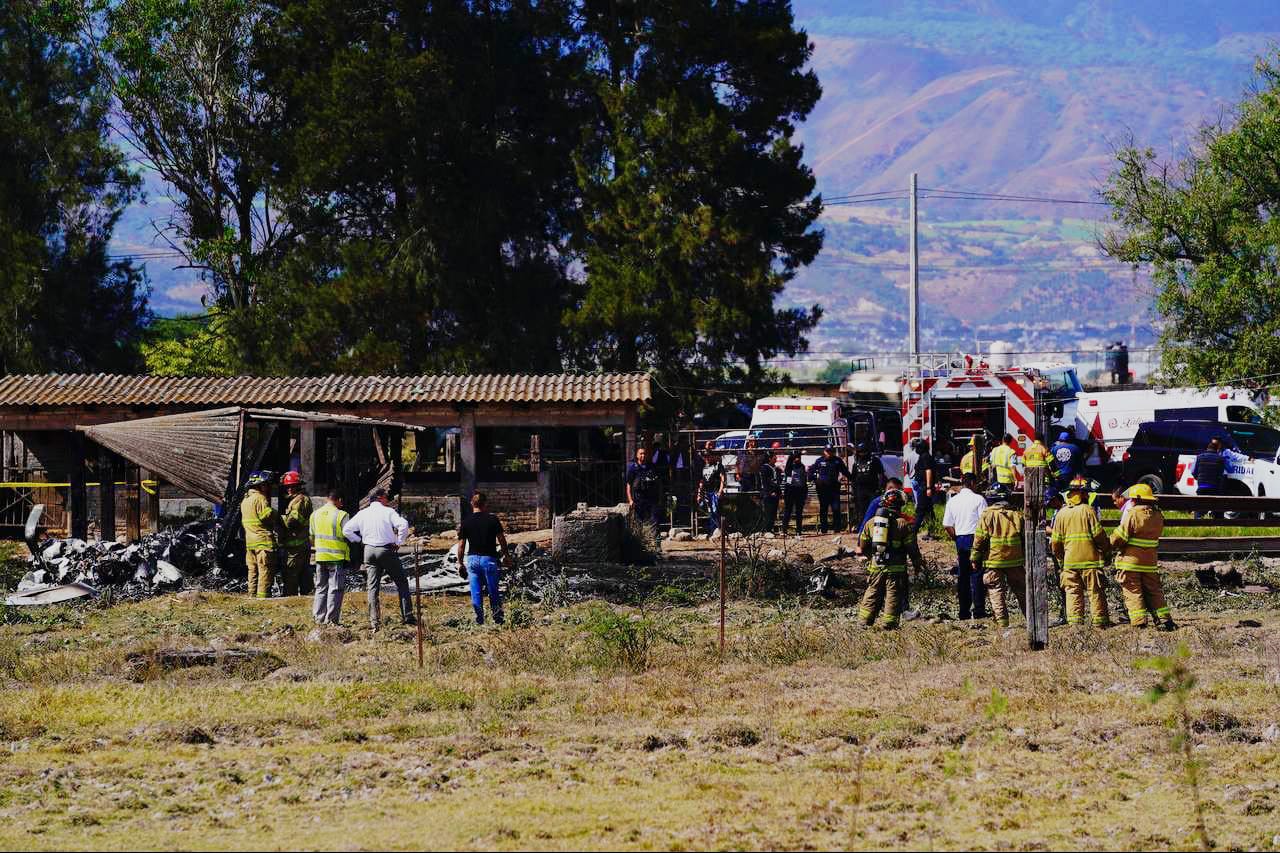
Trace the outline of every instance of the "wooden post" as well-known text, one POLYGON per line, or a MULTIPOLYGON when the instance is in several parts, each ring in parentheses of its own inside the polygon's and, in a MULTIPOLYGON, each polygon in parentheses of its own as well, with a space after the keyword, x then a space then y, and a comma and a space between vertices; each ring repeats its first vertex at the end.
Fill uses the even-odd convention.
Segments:
POLYGON ((303 422, 299 428, 299 473, 311 493, 318 495, 316 475, 316 424, 312 422, 303 422))
POLYGON ((628 463, 634 460, 638 442, 638 412, 635 406, 629 406, 625 414, 624 427, 624 460, 628 463))
POLYGON ((719 579, 719 595, 720 599, 719 622, 719 650, 722 658, 725 650, 725 630, 727 585, 726 576, 726 561, 727 537, 725 527, 725 517, 723 505, 720 506, 720 524, 717 530, 720 540, 719 579))
MULTIPOLYGON (((158 532, 159 526, 160 505, 158 491, 160 486, 156 474, 149 469, 139 468, 139 534, 149 534, 158 532), (151 484, 147 485, 148 480, 151 484)), ((230 511, 230 507, 224 507, 224 511, 230 511)))
POLYGON ((99 538, 105 542, 115 541, 116 532, 115 483, 115 470, 112 453, 104 448, 99 451, 97 464, 99 484, 99 538))
POLYGON ((1026 617, 1030 647, 1034 650, 1042 650, 1047 646, 1048 632, 1048 548, 1046 533, 1045 502, 1046 467, 1028 468, 1024 489, 1024 540, 1026 567, 1026 617))
POLYGON ((69 532, 72 538, 86 539, 88 534, 85 445, 82 433, 74 432, 71 435, 71 467, 69 481, 70 485, 68 494, 69 532))
POLYGON ((474 410, 469 409, 461 412, 460 425, 460 451, 459 456, 460 490, 461 502, 464 508, 469 506, 470 499, 475 492, 477 479, 477 436, 474 410))

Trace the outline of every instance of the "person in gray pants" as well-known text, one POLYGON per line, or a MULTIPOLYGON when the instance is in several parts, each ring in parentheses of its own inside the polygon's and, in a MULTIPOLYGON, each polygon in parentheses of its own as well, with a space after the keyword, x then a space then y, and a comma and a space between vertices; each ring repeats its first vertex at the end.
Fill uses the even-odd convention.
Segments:
POLYGON ((366 572, 369 616, 371 628, 376 631, 381 623, 380 587, 381 577, 384 573, 391 577, 397 589, 402 619, 405 625, 415 624, 407 579, 400 562, 397 548, 403 543, 408 531, 408 522, 393 509, 385 489, 378 489, 373 493, 370 504, 350 519, 342 528, 344 536, 350 541, 363 543, 363 567, 366 572))
POLYGON ((350 546, 341 531, 350 516, 344 511, 342 498, 335 488, 329 495, 329 502, 311 515, 309 524, 312 544, 315 554, 315 592, 313 604, 313 616, 317 625, 338 625, 345 589, 347 564, 350 558, 350 546))

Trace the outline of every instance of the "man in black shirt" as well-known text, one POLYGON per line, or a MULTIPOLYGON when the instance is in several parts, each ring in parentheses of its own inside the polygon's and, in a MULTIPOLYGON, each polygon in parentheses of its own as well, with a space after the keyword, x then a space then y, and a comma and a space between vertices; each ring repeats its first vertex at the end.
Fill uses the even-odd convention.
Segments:
POLYGON ((819 526, 823 534, 828 533, 828 512, 832 517, 832 530, 839 532, 843 527, 840 497, 840 477, 849 478, 850 473, 843 460, 836 455, 835 446, 828 443, 823 451, 823 455, 809 467, 809 477, 814 481, 819 503, 819 526))
POLYGON ((857 524, 863 517, 870 503, 885 490, 886 474, 881 459, 870 452, 869 444, 860 441, 856 448, 851 467, 852 499, 850 510, 851 522, 857 524))
POLYGON ((660 513, 662 481, 660 472, 653 464, 647 461, 647 453, 643 446, 635 451, 635 461, 629 464, 625 476, 627 501, 641 522, 658 526, 661 520, 660 513))
MULTIPOLYGON (((1222 444, 1219 438, 1213 438, 1205 450, 1196 456, 1189 473, 1197 481, 1197 496, 1216 496, 1221 494, 1226 472, 1226 460, 1222 452, 1222 444)), ((1199 518, 1207 513, 1196 511, 1193 516, 1199 518)))
POLYGON ((487 589, 495 624, 503 624, 504 617, 499 589, 499 558, 498 546, 501 545, 504 563, 509 569, 514 567, 500 521, 497 516, 486 511, 486 495, 482 492, 476 492, 471 499, 472 512, 463 520, 458 532, 457 558, 460 565, 466 565, 471 597, 477 624, 484 624, 483 599, 487 589))
POLYGON ((707 527, 708 538, 712 536, 720 526, 720 502, 725 488, 727 473, 716 452, 712 441, 708 441, 704 449, 701 474, 698 484, 696 499, 697 503, 705 508, 708 514, 707 527))

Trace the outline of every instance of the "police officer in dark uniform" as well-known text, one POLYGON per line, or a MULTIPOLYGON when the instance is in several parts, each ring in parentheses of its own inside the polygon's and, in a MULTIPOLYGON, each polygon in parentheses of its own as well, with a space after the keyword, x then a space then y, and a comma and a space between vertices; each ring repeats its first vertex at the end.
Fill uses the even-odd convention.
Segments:
POLYGON ((828 511, 832 514, 833 525, 832 530, 839 531, 843 529, 843 520, 840 503, 840 477, 850 478, 850 472, 843 460, 836 456, 835 445, 828 443, 823 451, 823 455, 808 468, 809 477, 814 483, 819 502, 819 523, 821 533, 828 534, 828 511))
POLYGON ((647 454, 644 446, 636 449, 635 460, 629 465, 625 475, 627 498, 639 520, 657 527, 660 523, 660 499, 662 488, 662 477, 658 469, 651 463, 647 461, 647 454))
POLYGON ((869 445, 865 442, 859 442, 856 447, 851 467, 852 498, 850 510, 850 519, 855 523, 861 520, 872 500, 885 489, 886 475, 881 459, 871 453, 869 445))

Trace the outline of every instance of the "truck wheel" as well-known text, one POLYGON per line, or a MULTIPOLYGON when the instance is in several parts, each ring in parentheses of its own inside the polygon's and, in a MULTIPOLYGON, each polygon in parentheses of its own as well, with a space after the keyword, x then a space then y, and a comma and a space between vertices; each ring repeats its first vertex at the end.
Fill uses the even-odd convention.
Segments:
POLYGON ((1164 493, 1164 483, 1162 478, 1156 474, 1146 474, 1138 479, 1138 483, 1144 483, 1148 485, 1154 494, 1158 495, 1164 493))

